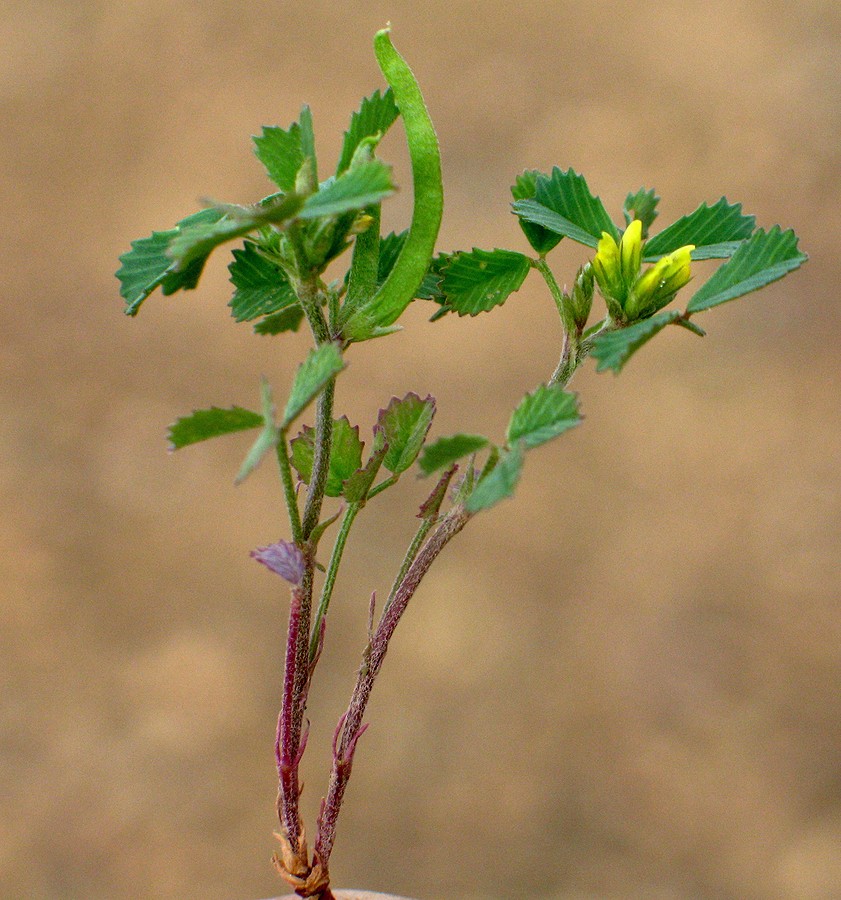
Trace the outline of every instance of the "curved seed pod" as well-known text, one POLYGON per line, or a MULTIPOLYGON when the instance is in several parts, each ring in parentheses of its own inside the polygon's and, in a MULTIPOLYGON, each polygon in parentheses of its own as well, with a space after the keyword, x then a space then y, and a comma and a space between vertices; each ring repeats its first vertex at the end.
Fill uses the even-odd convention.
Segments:
POLYGON ((440 156, 436 134, 414 74, 391 43, 390 31, 387 27, 376 34, 374 43, 376 58, 386 80, 393 91, 405 128, 413 175, 414 203, 412 220, 406 241, 390 274, 372 297, 354 309, 347 307, 342 331, 345 339, 358 342, 396 330, 391 327, 412 300, 425 275, 433 254, 443 211, 443 190, 440 156))

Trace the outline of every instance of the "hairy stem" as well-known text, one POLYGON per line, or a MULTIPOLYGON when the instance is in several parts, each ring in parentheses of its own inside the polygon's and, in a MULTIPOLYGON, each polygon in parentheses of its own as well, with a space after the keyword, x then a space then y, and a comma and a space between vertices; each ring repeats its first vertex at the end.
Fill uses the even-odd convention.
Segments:
POLYGON ((456 506, 444 517, 407 570, 396 591, 392 602, 384 612, 365 652, 356 683, 347 711, 340 721, 334 740, 334 758, 327 795, 322 804, 315 847, 315 857, 326 872, 335 837, 336 823, 350 774, 356 745, 365 727, 362 722, 375 680, 383 663, 391 637, 410 600, 429 568, 449 541, 462 530, 470 516, 462 506, 456 506))

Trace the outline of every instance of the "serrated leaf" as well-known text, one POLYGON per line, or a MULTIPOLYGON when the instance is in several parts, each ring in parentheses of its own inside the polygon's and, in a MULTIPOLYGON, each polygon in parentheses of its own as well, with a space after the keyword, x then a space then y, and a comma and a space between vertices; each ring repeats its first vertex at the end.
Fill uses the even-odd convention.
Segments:
MULTIPOLYGON (((338 497, 343 495, 343 485, 361 466, 361 460, 364 444, 360 441, 358 426, 351 427, 346 415, 333 422, 333 430, 328 475, 324 494, 330 497, 338 497)), ((306 425, 301 433, 290 442, 291 461, 303 483, 309 484, 312 473, 314 450, 315 430, 306 425)))
POLYGON ((233 316, 237 322, 249 321, 297 304, 297 297, 284 271, 261 252, 257 244, 251 241, 246 241, 242 249, 234 249, 233 254, 234 260, 229 266, 230 279, 236 290, 229 304, 233 316))
POLYGON ((565 172, 555 166, 550 176, 538 175, 534 199, 517 200, 512 205, 515 212, 522 219, 542 226, 556 233, 570 238, 587 246, 596 247, 602 232, 606 232, 619 241, 619 231, 607 213, 600 199, 591 194, 584 177, 570 169, 565 172))
MULTIPOLYGON (((544 256, 560 242, 563 236, 520 217, 519 224, 529 243, 538 254, 544 256)), ((537 170, 527 170, 516 177, 515 184, 510 188, 514 200, 533 199, 535 195, 538 177, 541 173, 537 170)))
POLYGON ((205 259, 218 246, 236 238, 242 237, 259 228, 269 224, 284 225, 293 220, 299 212, 303 204, 303 198, 293 194, 282 197, 273 196, 251 207, 225 207, 226 215, 214 222, 204 222, 180 228, 170 242, 167 253, 173 264, 175 271, 182 271, 197 259, 205 259))
POLYGON ((633 220, 638 219, 642 224, 642 238, 647 239, 650 228, 658 214, 657 207, 660 199, 653 189, 647 190, 642 186, 636 193, 629 193, 626 198, 623 209, 626 225, 630 225, 633 220))
POLYGON ((320 186, 318 191, 308 197, 298 215, 302 219, 310 219, 341 214, 350 211, 363 209, 369 205, 377 203, 395 191, 395 187, 392 181, 391 167, 379 160, 374 159, 354 167, 335 178, 329 179, 320 186))
POLYGON ((779 226, 774 226, 768 233, 760 229, 740 247, 728 262, 721 266, 690 300, 686 311, 692 313, 708 309, 756 290, 783 277, 787 273, 799 267, 808 257, 798 249, 798 238, 792 230, 782 231, 779 226))
POLYGON ((302 146, 300 125, 295 121, 287 131, 277 126, 263 126, 261 135, 252 137, 256 157, 263 163, 271 180, 284 192, 292 192, 295 188, 297 174, 304 160, 304 154, 302 146))
POLYGON ((527 394, 514 411, 511 417, 506 434, 507 442, 512 445, 521 441, 526 449, 534 448, 559 435, 580 422, 575 394, 568 393, 559 385, 540 385, 533 393, 527 394))
POLYGON ((644 261, 654 261, 688 244, 696 245, 691 255, 692 259, 702 259, 725 258, 731 256, 744 240, 750 237, 755 227, 755 217, 743 215, 741 204, 730 204, 724 196, 712 206, 703 203, 692 213, 679 219, 649 240, 644 247, 644 261))
POLYGON ((281 427, 284 431, 321 391, 330 380, 344 368, 345 364, 337 344, 328 343, 311 350, 304 362, 299 366, 282 419, 281 427))
POLYGON ((288 331, 297 331, 304 317, 303 309, 297 304, 265 317, 254 326, 254 333, 262 335, 274 335, 288 331))
POLYGON ((168 437, 172 451, 186 446, 219 436, 259 427, 265 423, 261 414, 237 406, 226 409, 212 407, 208 409, 194 411, 191 415, 180 418, 168 428, 168 437))
POLYGON ((121 267, 116 274, 121 283, 120 293, 126 302, 125 312, 129 315, 135 315, 146 298, 160 286, 163 294, 170 295, 179 290, 195 289, 206 261, 206 256, 195 260, 181 271, 175 271, 172 259, 167 254, 168 245, 179 233, 181 229, 203 224, 211 224, 222 218, 225 213, 216 209, 204 209, 183 219, 172 229, 161 232, 153 232, 151 236, 133 241, 130 250, 120 256, 121 267))
POLYGON ((472 514, 491 507, 500 501, 512 495, 521 476, 524 457, 524 451, 522 444, 517 443, 501 456, 497 464, 486 476, 481 479, 467 500, 466 507, 467 511, 472 514))
POLYGON ((412 465, 420 452, 429 429, 435 412, 435 399, 429 396, 422 400, 416 393, 409 393, 403 399, 393 398, 386 409, 379 411, 378 424, 382 429, 383 436, 389 448, 383 462, 385 468, 395 474, 400 474, 412 465))
POLYGON ((363 99, 359 110, 352 114, 349 127, 344 136, 342 149, 337 168, 337 175, 341 174, 349 167, 355 151, 363 140, 378 135, 384 135, 396 119, 398 114, 392 91, 389 87, 381 96, 379 88, 369 97, 363 99))
POLYGON ((446 306, 461 316, 468 315, 474 316, 500 305, 514 292, 520 288, 531 267, 528 257, 518 252, 498 249, 486 251, 475 248, 469 252, 465 251, 454 254, 442 271, 440 290, 445 299, 446 306))
POLYGON ((349 503, 359 503, 364 502, 388 450, 388 445, 381 440, 377 441, 379 426, 375 426, 375 447, 364 467, 360 468, 344 481, 343 495, 349 503))
POLYGON ((235 484, 240 484, 247 478, 260 462, 267 452, 275 448, 279 440, 280 434, 274 423, 274 407, 271 388, 267 380, 263 379, 261 383, 261 406, 263 429, 249 451, 235 479, 235 484))
POLYGON ((448 465, 483 448, 489 444, 489 440, 485 437, 480 435, 459 433, 454 435, 442 438, 424 447, 423 452, 419 461, 419 466, 423 474, 427 475, 448 465))
POLYGON ((376 284, 378 288, 384 282, 391 271, 405 243, 408 233, 408 229, 398 233, 390 233, 380 239, 376 284))
POLYGON ((597 372, 611 369, 617 374, 636 351, 665 327, 679 318, 682 314, 675 309, 651 317, 619 330, 608 332, 596 338, 593 345, 592 355, 597 359, 597 372))

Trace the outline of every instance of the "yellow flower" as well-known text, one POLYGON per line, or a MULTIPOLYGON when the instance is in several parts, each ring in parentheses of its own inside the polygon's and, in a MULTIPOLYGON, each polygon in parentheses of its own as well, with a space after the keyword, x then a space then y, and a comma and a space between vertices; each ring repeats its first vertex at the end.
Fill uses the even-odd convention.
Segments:
POLYGON ((695 249, 695 245, 686 245, 663 257, 637 279, 625 305, 626 315, 630 318, 637 318, 643 315, 650 315, 663 307, 671 300, 678 290, 687 284, 691 277, 691 251, 695 249))
MULTIPOLYGON (((622 309, 638 276, 642 257, 642 222, 634 219, 625 231, 618 244, 609 233, 603 232, 597 248, 597 252, 592 262, 592 270, 601 293, 610 307, 615 303, 622 309)), ((612 309, 610 313, 615 314, 619 311, 612 309)))

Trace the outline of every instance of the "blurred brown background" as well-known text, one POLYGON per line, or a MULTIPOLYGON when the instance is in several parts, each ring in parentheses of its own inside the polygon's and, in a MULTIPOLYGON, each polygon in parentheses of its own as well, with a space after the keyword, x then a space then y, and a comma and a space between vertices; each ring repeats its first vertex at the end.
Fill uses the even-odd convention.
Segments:
MULTIPOLYGON (((371 706, 333 862, 335 882, 434 898, 841 898, 841 595, 837 261, 841 239, 841 6, 834 2, 414 2, 11 2, 0 17, 0 194, 3 198, 2 599, 0 606, 0 896, 11 898, 260 898, 281 892, 269 867, 274 793, 272 748, 285 624, 285 591, 247 552, 286 534, 279 489, 269 466, 236 491, 231 481, 250 439, 228 439, 166 456, 164 426, 197 406, 256 403, 258 374, 267 374, 283 397, 308 337, 258 338, 229 320, 225 253, 212 260, 198 292, 150 299, 136 321, 123 318, 114 271, 130 240, 169 226, 205 197, 252 201, 271 189, 248 144, 262 124, 289 124, 304 100, 313 106, 323 168, 333 165, 350 111, 381 82, 370 40, 386 20, 422 83, 443 144, 447 205, 440 248, 527 247, 508 209, 510 183, 524 167, 575 166, 617 216, 627 190, 654 185, 662 196, 660 225, 726 193, 765 225, 794 226, 812 260, 802 271, 757 295, 703 315, 704 342, 675 328, 647 347, 618 379, 586 369, 576 377, 586 424, 531 456, 517 497, 471 524, 430 575, 399 631, 371 706)), ((338 401, 366 431, 391 393, 431 392, 440 400, 435 435, 461 428, 501 436, 512 405, 550 372, 560 348, 555 310, 537 277, 491 316, 426 325, 427 309, 412 309, 404 334, 353 349, 338 401)), ((370 508, 351 544, 311 705, 313 731, 304 767, 309 822, 326 783, 329 738, 349 692, 364 636, 367 595, 388 587, 424 488, 410 479, 370 508)), ((386 206, 389 227, 405 227, 412 193, 400 127, 383 144, 406 190, 386 206)), ((585 256, 567 241, 552 255, 559 277, 568 279, 585 256)))

